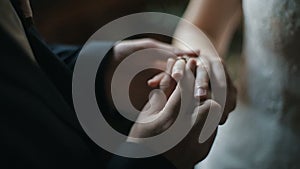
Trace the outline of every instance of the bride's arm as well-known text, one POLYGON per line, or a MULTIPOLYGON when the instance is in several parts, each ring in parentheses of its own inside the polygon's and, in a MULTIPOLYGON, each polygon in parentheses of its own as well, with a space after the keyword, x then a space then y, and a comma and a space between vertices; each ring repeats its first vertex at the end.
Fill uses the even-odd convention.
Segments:
POLYGON ((220 56, 224 56, 233 33, 236 29, 240 22, 242 14, 241 0, 190 0, 190 2, 183 17, 205 33, 205 35, 200 33, 195 29, 185 22, 180 22, 174 35, 173 44, 179 48, 186 48, 182 42, 186 43, 193 49, 200 49, 202 65, 197 68, 196 82, 194 91, 195 93, 195 97, 205 98, 210 90, 209 84, 212 84, 207 74, 213 74, 216 78, 215 84, 227 88, 226 102, 225 104, 223 116, 220 124, 223 124, 226 120, 229 113, 235 108, 237 91, 230 77, 226 70, 226 65, 220 66, 220 59, 214 56, 211 56, 211 45, 206 37, 208 37, 213 44, 220 56), (176 38, 180 40, 180 41, 174 39, 176 38))
MULTIPOLYGON (((209 38, 214 45, 221 56, 223 56, 227 49, 228 44, 233 34, 240 22, 241 18, 241 0, 191 0, 184 14, 183 18, 187 20, 202 30, 209 38)), ((205 49, 206 43, 204 38, 196 38, 195 33, 189 27, 182 23, 180 23, 177 28, 175 32, 175 36, 184 41, 189 43, 193 49, 200 49, 202 54, 205 54, 205 49)), ((185 48, 182 44, 175 40, 172 43, 176 46, 181 48, 185 48)))

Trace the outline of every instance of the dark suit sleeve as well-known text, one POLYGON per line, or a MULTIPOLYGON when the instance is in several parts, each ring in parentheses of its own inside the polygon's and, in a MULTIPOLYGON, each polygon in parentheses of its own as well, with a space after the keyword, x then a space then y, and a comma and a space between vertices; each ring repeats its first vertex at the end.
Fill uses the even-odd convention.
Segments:
POLYGON ((79 53, 82 47, 82 46, 71 45, 53 44, 54 45, 49 45, 49 47, 54 54, 62 61, 72 70, 74 69, 75 63, 79 53))

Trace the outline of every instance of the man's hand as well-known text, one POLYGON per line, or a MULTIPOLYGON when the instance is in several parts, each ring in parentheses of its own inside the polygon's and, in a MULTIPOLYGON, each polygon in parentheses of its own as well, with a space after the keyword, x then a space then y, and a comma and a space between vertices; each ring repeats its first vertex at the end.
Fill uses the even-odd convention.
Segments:
MULTIPOLYGON (((166 54, 169 54, 169 56, 165 56, 166 58, 170 57, 186 55, 193 57, 198 55, 197 51, 180 50, 175 47, 168 44, 164 43, 151 39, 138 39, 136 40, 129 40, 121 41, 114 46, 113 51, 108 63, 107 68, 105 71, 105 88, 107 96, 108 104, 113 108, 111 93, 110 95, 112 77, 114 72, 117 67, 125 58, 138 51, 141 50, 152 48, 166 51, 166 54)), ((148 100, 148 95, 151 89, 147 84, 147 80, 152 77, 161 71, 157 71, 151 70, 153 71, 148 71, 131 83, 131 88, 134 88, 134 91, 130 95, 132 103, 137 109, 141 109, 145 104, 148 100)), ((162 66, 157 67, 165 67, 166 63, 164 62, 160 62, 156 64, 162 64, 162 66)), ((140 63, 132 63, 132 65, 138 64, 140 63)))
MULTIPOLYGON (((165 72, 155 77, 154 81, 159 81, 159 86, 162 92, 157 92, 153 94, 148 103, 140 114, 138 120, 139 121, 152 121, 147 123, 135 123, 131 130, 128 141, 132 141, 135 142, 135 139, 131 140, 130 137, 141 138, 151 137, 165 132, 175 121, 179 112, 179 109, 181 105, 181 92, 189 92, 193 91, 193 85, 190 85, 190 89, 181 90, 180 86, 170 75, 175 68, 176 70, 175 60, 170 58, 167 63, 167 67, 165 72), (166 98, 163 96, 166 95, 166 98)), ((215 137, 215 133, 205 143, 199 143, 199 137, 209 111, 212 107, 220 111, 221 106, 212 100, 207 100, 201 105, 196 106, 194 112, 183 112, 186 116, 190 116, 195 121, 193 127, 184 139, 173 148, 163 154, 168 159, 179 169, 191 169, 200 161, 204 159, 207 155, 215 137)), ((185 62, 179 60, 181 66, 194 72, 196 71, 196 61, 191 59, 185 65, 185 62)), ((193 84, 194 83, 193 79, 187 79, 189 83, 193 84)))

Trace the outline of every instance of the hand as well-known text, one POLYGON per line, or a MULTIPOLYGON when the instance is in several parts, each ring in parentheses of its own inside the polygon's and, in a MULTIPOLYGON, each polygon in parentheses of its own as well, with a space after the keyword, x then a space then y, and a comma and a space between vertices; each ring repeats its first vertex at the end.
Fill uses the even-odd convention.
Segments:
POLYGON ((157 41, 153 39, 139 39, 135 40, 129 40, 121 41, 120 43, 116 44, 113 50, 114 56, 113 55, 114 61, 119 62, 121 61, 128 56, 139 50, 141 50, 151 48, 155 48, 164 50, 169 52, 173 54, 174 55, 179 56, 186 55, 190 56, 194 56, 194 57, 198 55, 198 51, 186 50, 182 50, 168 44, 157 41))
POLYGON ((205 99, 209 97, 209 93, 211 93, 210 88, 211 83, 212 81, 208 78, 210 77, 214 79, 215 84, 219 87, 224 89, 226 86, 226 100, 223 115, 220 121, 221 125, 225 123, 228 117, 229 113, 233 111, 234 110, 236 106, 237 96, 237 90, 232 81, 230 77, 226 68, 226 66, 223 61, 216 57, 211 57, 204 55, 199 57, 200 63, 197 69, 197 73, 195 87, 195 97, 199 97, 201 99, 205 99), (225 77, 224 75, 223 73, 225 73, 225 77))
MULTIPOLYGON (((193 51, 188 51, 180 50, 173 46, 151 39, 139 39, 137 40, 128 40, 122 41, 115 45, 113 49, 113 55, 109 58, 109 62, 108 66, 106 70, 105 79, 105 87, 108 103, 110 107, 113 107, 111 93, 110 95, 111 87, 111 81, 114 71, 119 64, 127 57, 137 51, 150 48, 159 49, 163 50, 170 54, 170 56, 166 56, 166 58, 173 56, 177 56, 186 55, 194 57, 198 54, 193 51)), ((132 101, 132 103, 136 108, 141 110, 145 104, 148 100, 148 95, 151 90, 147 85, 147 80, 151 77, 160 72, 151 70, 153 71, 143 72, 144 74, 138 78, 134 80, 131 84, 132 88, 134 88, 134 92, 130 93, 130 97, 132 101), (136 95, 137 92, 140 95, 136 95)), ((164 65, 160 67, 165 67, 165 63, 159 63, 164 65)), ((134 64, 136 63, 131 63, 134 64)))
MULTIPOLYGON (((168 129, 175 121, 178 114, 181 102, 181 92, 191 92, 193 89, 193 79, 189 79, 184 81, 191 83, 190 88, 182 90, 180 85, 170 76, 174 68, 175 60, 170 58, 167 63, 166 71, 158 76, 155 77, 162 92, 157 92, 153 94, 148 103, 138 117, 138 121, 145 121, 152 120, 148 123, 135 123, 130 132, 128 141, 136 141, 130 139, 130 137, 139 138, 151 137, 162 133, 168 129), (165 100, 163 93, 167 96, 165 100)), ((163 154, 168 159, 179 169, 192 169, 194 165, 206 157, 210 149, 216 135, 211 136, 205 143, 199 143, 199 137, 210 108, 214 108, 220 110, 221 107, 215 101, 207 100, 201 105, 197 105, 194 112, 184 112, 185 115, 190 116, 195 122, 191 130, 183 140, 173 148, 163 154)), ((183 66, 186 69, 191 69, 192 73, 196 71, 196 60, 189 60, 187 64, 184 62, 179 65, 183 66)))
MULTIPOLYGON (((236 105, 237 91, 229 75, 223 62, 218 59, 211 57, 204 56, 200 56, 197 60, 198 64, 197 63, 196 78, 194 88, 194 96, 199 100, 205 100, 210 98, 211 91, 210 90, 211 81, 210 81, 209 77, 213 77, 217 85, 222 88, 226 87, 226 99, 223 116, 220 121, 220 124, 224 124, 226 121, 229 113, 234 110, 236 105), (225 71, 225 78, 223 75, 223 71, 225 71), (223 67, 219 65, 222 63, 223 67)), ((180 59, 173 63, 172 77, 178 80, 183 76, 183 64, 181 59, 180 59)), ((148 85, 152 87, 156 87, 162 81, 160 73, 153 78, 148 81, 148 85)))

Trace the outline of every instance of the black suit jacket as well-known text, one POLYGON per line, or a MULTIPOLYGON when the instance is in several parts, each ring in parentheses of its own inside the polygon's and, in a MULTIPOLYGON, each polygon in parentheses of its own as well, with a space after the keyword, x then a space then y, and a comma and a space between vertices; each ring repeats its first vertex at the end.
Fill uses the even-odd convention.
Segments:
MULTIPOLYGON (((160 168, 167 169, 174 168, 169 162, 160 156, 143 159, 132 159, 115 156, 107 152, 92 142, 82 129, 73 110, 71 90, 72 68, 76 60, 77 53, 81 48, 74 47, 48 46, 39 36, 32 23, 32 18, 23 17, 16 1, 13 2, 14 7, 18 14, 23 26, 28 41, 34 57, 33 59, 22 45, 9 31, 6 27, 0 24, 0 114, 0 168, 98 168, 125 169, 160 168)), ((3 3, 10 3, 6 0, 0 0, 3 3)))

